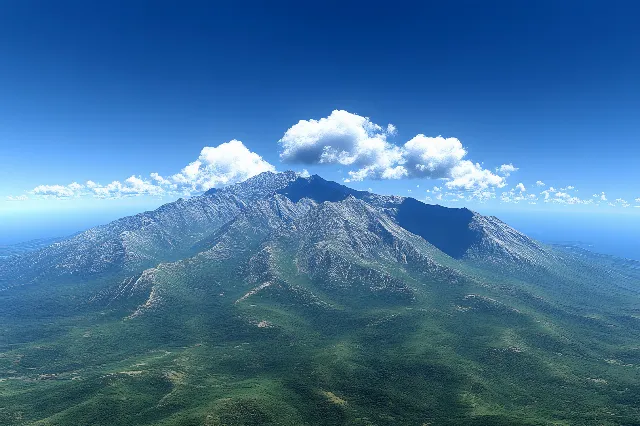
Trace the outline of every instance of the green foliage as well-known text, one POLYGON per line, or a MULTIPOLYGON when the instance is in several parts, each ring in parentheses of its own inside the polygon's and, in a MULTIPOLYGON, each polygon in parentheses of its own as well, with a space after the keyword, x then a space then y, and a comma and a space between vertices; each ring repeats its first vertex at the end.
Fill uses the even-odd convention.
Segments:
POLYGON ((341 252, 332 244, 331 273, 311 273, 302 267, 305 254, 295 234, 281 233, 272 238, 265 232, 244 232, 228 227, 234 234, 232 250, 209 253, 157 268, 154 280, 136 293, 114 298, 123 277, 104 277, 78 285, 56 280, 0 294, 0 425, 14 425, 550 425, 640 425, 640 322, 637 274, 629 264, 565 256, 551 268, 523 267, 513 271, 450 258, 424 243, 416 249, 438 260, 438 268, 426 270, 420 264, 395 260, 386 254, 368 258, 341 252), (340 281, 334 274, 349 267, 348 281, 340 281), (402 297, 379 289, 402 289, 402 297), (159 294, 157 303, 149 296, 159 294))

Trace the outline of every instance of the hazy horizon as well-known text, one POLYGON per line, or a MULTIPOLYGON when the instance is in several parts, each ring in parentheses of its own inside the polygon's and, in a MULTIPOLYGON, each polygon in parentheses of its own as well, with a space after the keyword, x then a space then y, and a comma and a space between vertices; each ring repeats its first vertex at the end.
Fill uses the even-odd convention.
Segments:
MULTIPOLYGON (((545 209, 535 211, 509 206, 481 206, 470 208, 484 215, 494 215, 516 229, 535 239, 547 243, 579 243, 591 251, 640 261, 640 223, 634 215, 624 211, 611 211, 604 213, 585 211, 580 212, 545 209)), ((37 239, 64 237, 128 216, 154 209, 172 200, 142 200, 130 199, 130 204, 125 207, 94 209, 88 211, 74 212, 68 205, 45 213, 38 212, 5 214, 0 217, 0 246, 17 244, 37 239)))

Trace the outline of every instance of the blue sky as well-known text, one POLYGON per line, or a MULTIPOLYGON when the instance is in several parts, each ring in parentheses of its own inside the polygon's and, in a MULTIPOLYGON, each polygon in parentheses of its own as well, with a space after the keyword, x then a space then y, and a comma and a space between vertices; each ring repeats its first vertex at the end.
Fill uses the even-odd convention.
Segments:
POLYGON ((398 194, 517 219, 537 214, 594 217, 611 214, 629 221, 640 220, 639 149, 640 73, 640 29, 634 24, 640 8, 635 2, 480 1, 365 3, 326 2, 319 5, 278 2, 213 5, 208 2, 53 2, 30 1, 6 3, 0 19, 0 229, 6 235, 34 237, 53 227, 63 233, 157 206, 185 193, 194 194, 208 185, 223 185, 263 169, 310 171, 361 189, 398 194), (178 182, 175 177, 200 158, 199 176, 178 182), (508 176, 495 169, 510 164, 519 169, 508 176), (214 150, 233 139, 243 143, 226 149, 214 150), (281 161, 286 141, 292 152, 281 161), (325 157, 311 155, 331 146, 325 157), (169 181, 164 187, 151 173, 169 181), (414 139, 413 152, 404 144, 414 139), (478 191, 491 193, 479 200, 478 191), (332 111, 345 111, 340 119, 332 111), (82 189, 69 189, 75 181, 82 189), (122 186, 106 187, 115 180, 122 186), (527 191, 515 189, 521 182, 527 191), (307 126, 295 127, 301 119, 307 126))

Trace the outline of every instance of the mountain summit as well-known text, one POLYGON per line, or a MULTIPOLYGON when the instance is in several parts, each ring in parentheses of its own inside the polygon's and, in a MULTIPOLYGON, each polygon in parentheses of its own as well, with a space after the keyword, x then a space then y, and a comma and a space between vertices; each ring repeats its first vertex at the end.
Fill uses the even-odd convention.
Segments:
POLYGON ((242 182, 85 231, 42 248, 0 260, 0 339, 0 424, 142 424, 272 425, 509 424, 637 424, 640 356, 636 350, 640 335, 637 324, 640 281, 637 265, 545 245, 531 239, 497 219, 468 210, 426 204, 412 198, 375 195, 312 176, 266 172, 242 182))
POLYGON ((485 217, 466 209, 457 209, 425 204, 412 198, 379 195, 355 190, 331 181, 327 181, 318 176, 302 177, 291 171, 281 173, 264 172, 243 182, 220 189, 213 189, 199 196, 166 204, 156 210, 126 217, 103 226, 96 227, 7 263, 0 271, 0 285, 23 285, 33 280, 69 275, 86 277, 106 273, 113 274, 139 271, 164 261, 176 260, 195 254, 212 235, 244 213, 252 209, 254 203, 282 195, 294 204, 314 203, 314 208, 321 208, 322 203, 339 203, 351 197, 358 199, 397 225, 418 236, 453 258, 491 259, 494 263, 526 260, 532 262, 540 260, 546 255, 542 246, 493 217, 485 217))

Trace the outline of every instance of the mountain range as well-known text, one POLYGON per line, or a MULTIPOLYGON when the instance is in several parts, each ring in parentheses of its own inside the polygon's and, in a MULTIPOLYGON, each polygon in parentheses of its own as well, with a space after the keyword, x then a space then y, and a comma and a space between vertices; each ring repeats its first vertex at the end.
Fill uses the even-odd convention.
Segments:
POLYGON ((510 424, 640 425, 640 263, 567 247, 546 245, 527 237, 495 217, 421 202, 417 199, 360 192, 317 176, 266 172, 240 183, 217 189, 46 244, 37 244, 0 258, 0 424, 15 425, 272 425, 510 424))

